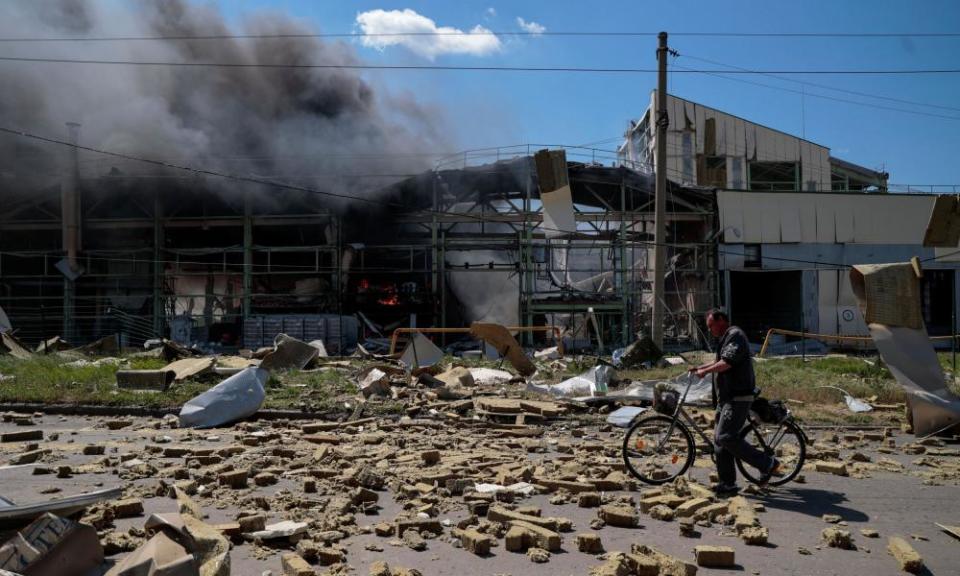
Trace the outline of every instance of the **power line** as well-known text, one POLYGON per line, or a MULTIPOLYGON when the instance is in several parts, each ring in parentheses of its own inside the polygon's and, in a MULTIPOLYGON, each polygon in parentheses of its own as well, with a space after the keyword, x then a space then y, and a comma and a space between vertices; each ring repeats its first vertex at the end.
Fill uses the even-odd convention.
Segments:
MULTIPOLYGON (((4 127, 0 127, 0 132, 53 144, 61 145, 87 151, 173 169, 245 182, 309 193, 335 197, 343 199, 396 208, 410 208, 404 204, 386 202, 366 198, 334 193, 251 177, 228 174, 205 169, 189 167, 115 152, 107 151, 4 127)), ((849 264, 824 261, 765 256, 769 260, 832 266, 847 268, 849 264)), ((486 223, 490 223, 481 215, 457 212, 456 215, 486 223)), ((718 248, 718 253, 736 256, 747 256, 744 252, 732 252, 718 248)), ((657 242, 640 241, 634 243, 649 246, 657 246, 657 242)), ((422 212, 443 215, 448 213, 434 210, 421 210, 422 212)), ((546 230, 562 232, 566 231, 548 227, 540 226, 540 230, 546 230)), ((673 245, 669 243, 663 243, 664 247, 687 248, 683 245, 673 245)), ((937 257, 929 258, 925 261, 949 257, 951 253, 937 257)), ((132 259, 141 262, 161 262, 160 260, 132 259)), ((222 265, 222 263, 210 262, 205 265, 222 265)))
MULTIPOLYGON (((656 37, 660 31, 548 31, 536 32, 520 30, 497 31, 484 29, 465 31, 352 32, 265 34, 164 35, 156 36, 117 36, 31 37, 0 37, 0 42, 10 43, 25 42, 39 43, 50 42, 106 42, 129 41, 166 41, 279 39, 391 37, 503 36, 551 37, 656 37)), ((788 33, 766 32, 670 32, 670 36, 724 38, 847 38, 960 38, 960 32, 871 32, 867 33, 847 32, 810 32, 788 33)))
MULTIPOLYGON (((317 194, 349 200, 375 204, 383 204, 382 202, 360 197, 313 189, 295 185, 275 182, 254 177, 228 174, 206 169, 195 168, 158 160, 143 158, 121 153, 98 149, 77 144, 4 127, 0 127, 0 132, 48 143, 67 146, 86 151, 167 168, 250 183, 273 186, 303 192, 317 194)), ((394 206, 403 206, 401 203, 394 206)))
MULTIPOLYGON (((622 73, 626 74, 647 73, 656 73, 657 69, 647 68, 619 68, 551 66, 471 66, 445 65, 389 65, 367 64, 308 64, 274 63, 151 61, 111 60, 24 57, 0 56, 0 61, 36 63, 51 63, 99 65, 190 67, 195 68, 215 67, 230 68, 305 69, 391 70, 414 71, 475 71, 508 72, 562 72, 585 73, 622 73)), ((816 70, 726 70, 723 74, 754 75, 785 74, 802 75, 917 75, 940 74, 960 74, 960 68, 931 68, 929 69, 882 69, 868 70, 864 69, 816 70)), ((674 73, 701 74, 715 74, 716 70, 705 70, 684 68, 674 73)))
MULTIPOLYGON (((960 120, 960 117, 907 109, 853 100, 799 90, 730 76, 727 74, 740 74, 744 73, 737 70, 725 71, 701 71, 697 73, 742 83, 800 95, 804 96, 884 110, 950 120, 960 120)), ((773 73, 759 72, 760 75, 772 76, 773 73)), ((674 66, 690 71, 691 70, 678 64, 674 66)))
MULTIPOLYGON (((960 108, 927 103, 904 99, 891 97, 835 87, 817 83, 789 78, 780 77, 773 74, 764 74, 770 77, 788 82, 854 95, 899 103, 944 110, 960 112, 960 108)), ((706 63, 725 67, 738 70, 748 70, 747 68, 691 55, 684 53, 683 57, 706 63)), ((808 92, 803 94, 810 95, 808 92)))

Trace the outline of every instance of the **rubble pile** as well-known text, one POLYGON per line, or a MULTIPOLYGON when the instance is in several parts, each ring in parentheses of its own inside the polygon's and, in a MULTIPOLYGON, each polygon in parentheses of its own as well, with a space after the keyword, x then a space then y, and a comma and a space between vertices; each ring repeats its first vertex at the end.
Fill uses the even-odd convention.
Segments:
MULTIPOLYGON (((0 508, 0 519, 15 518, 18 531, 0 554, 0 569, 22 570, 28 567, 8 563, 47 529, 74 536, 90 550, 88 562, 110 564, 108 574, 230 574, 231 549, 242 548, 252 559, 272 561, 284 575, 345 574, 363 562, 375 576, 417 576, 422 565, 454 549, 467 561, 495 562, 506 555, 530 564, 553 564, 568 553, 588 557, 594 576, 646 574, 691 576, 704 569, 736 567, 753 545, 813 556, 830 548, 868 553, 851 535, 859 528, 863 538, 879 538, 877 530, 849 526, 843 514, 824 514, 828 526, 805 535, 781 533, 764 519, 769 492, 749 485, 741 495, 720 499, 707 487, 716 465, 701 451, 687 476, 659 486, 643 485, 627 473, 621 453, 623 419, 608 413, 619 403, 641 414, 639 397, 616 393, 617 371, 602 362, 568 381, 576 393, 557 392, 562 383, 535 387, 542 372, 563 370, 577 360, 551 353, 528 359, 508 332, 494 325, 476 325, 476 333, 491 339, 504 360, 496 368, 442 355, 426 337, 413 338, 405 352, 389 356, 362 351, 350 358, 328 358, 322 344, 278 336, 274 346, 227 357, 206 357, 164 341, 148 353, 169 363, 154 371, 118 370, 117 382, 152 394, 202 378, 214 386, 187 402, 178 413, 160 417, 118 416, 83 417, 81 423, 41 413, 0 413, 0 459, 41 486, 31 501, 0 508), (296 391, 276 375, 335 374, 356 384, 335 399, 343 409, 323 416, 304 412, 270 413, 262 409, 268 390, 296 391), (647 535, 668 534, 687 544, 677 548, 652 546, 647 535)), ((909 439, 892 426, 884 429, 821 431, 812 435, 806 449, 807 464, 796 482, 805 484, 808 475, 851 482, 884 474, 908 475, 928 486, 960 484, 960 450, 951 438, 909 439)), ((905 539, 887 534, 890 560, 906 571, 923 570, 923 559, 905 539)), ((50 353, 77 356, 69 362, 102 363, 54 341, 50 353)), ((712 409, 690 408, 697 425, 711 427, 712 409)), ((620 361, 628 363, 647 348, 640 342, 620 361)), ((55 547, 36 553, 37 559, 55 558, 55 547)), ((620 382, 622 392, 637 384, 620 382)))

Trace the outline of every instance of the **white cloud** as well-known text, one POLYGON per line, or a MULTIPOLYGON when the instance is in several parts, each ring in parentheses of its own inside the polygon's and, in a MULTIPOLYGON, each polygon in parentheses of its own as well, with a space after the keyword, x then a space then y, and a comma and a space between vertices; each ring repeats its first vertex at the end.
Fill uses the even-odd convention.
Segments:
POLYGON ((538 23, 533 21, 527 22, 521 17, 517 17, 516 21, 519 27, 526 32, 536 35, 542 34, 546 31, 546 27, 538 23))
POLYGON ((488 17, 495 17, 497 14, 497 10, 493 7, 489 7, 486 9, 486 13, 488 17))
POLYGON ((364 35, 361 39, 362 45, 382 50, 390 46, 403 46, 415 53, 431 60, 440 55, 451 54, 464 54, 481 56, 497 52, 501 49, 501 40, 489 30, 478 24, 467 32, 449 26, 438 26, 433 20, 410 9, 385 11, 381 9, 377 9, 357 14, 356 21, 364 35), (390 35, 398 33, 414 33, 411 35, 390 35))

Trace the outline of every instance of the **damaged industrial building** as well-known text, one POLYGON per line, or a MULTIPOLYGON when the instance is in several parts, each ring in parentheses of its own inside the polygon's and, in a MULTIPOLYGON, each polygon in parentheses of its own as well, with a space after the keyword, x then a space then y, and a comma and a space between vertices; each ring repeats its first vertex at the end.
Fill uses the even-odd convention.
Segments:
MULTIPOLYGON (((261 348, 282 332, 306 340, 321 339, 331 354, 353 349, 358 341, 386 338, 398 327, 461 327, 480 320, 512 326, 558 326, 571 347, 621 347, 649 322, 653 183, 650 175, 624 167, 577 160, 584 150, 540 152, 525 147, 462 156, 367 195, 369 202, 348 203, 313 193, 240 183, 227 192, 214 178, 168 171, 138 174, 135 162, 86 162, 84 153, 71 148, 62 155, 62 179, 41 189, 19 187, 16 173, 5 179, 0 227, 0 302, 21 340, 37 343, 58 335, 70 343, 84 343, 117 333, 123 346, 139 346, 148 339, 167 337, 187 345, 197 344, 212 349, 261 348), (494 153, 506 159, 489 161, 494 153)), ((670 338, 694 348, 703 344, 691 312, 711 307, 717 300, 715 199, 711 189, 673 184, 670 189, 670 338)), ((524 332, 524 343, 553 341, 558 332, 524 332)), ((441 334, 437 340, 453 343, 457 334, 441 334)))
MULTIPOLYGON (((121 346, 140 346, 146 340, 166 337, 213 351, 268 346, 280 333, 323 342, 330 353, 352 350, 359 341, 383 349, 396 328, 455 328, 435 336, 438 344, 456 344, 473 321, 552 329, 519 333, 523 345, 549 345, 562 337, 567 348, 609 352, 651 332, 653 235, 652 139, 648 113, 629 130, 616 162, 597 160, 595 151, 577 148, 545 150, 524 146, 450 155, 428 170, 370 190, 369 182, 353 202, 314 190, 231 181, 169 169, 158 170, 69 148, 57 151, 61 176, 39 188, 22 185, 18 178, 28 161, 5 173, 0 228, 0 303, 21 340, 40 343, 56 335, 73 344, 118 334, 121 346)), ((950 335, 960 297, 956 278, 960 257, 948 254, 956 241, 951 230, 935 246, 925 236, 938 196, 889 192, 886 175, 833 158, 825 147, 671 96, 668 170, 665 346, 684 350, 708 346, 698 324, 709 307, 724 306, 758 343, 770 329, 863 337, 868 334, 843 270, 850 264, 901 261, 916 253, 931 259, 922 283, 924 319, 932 335, 950 335)))

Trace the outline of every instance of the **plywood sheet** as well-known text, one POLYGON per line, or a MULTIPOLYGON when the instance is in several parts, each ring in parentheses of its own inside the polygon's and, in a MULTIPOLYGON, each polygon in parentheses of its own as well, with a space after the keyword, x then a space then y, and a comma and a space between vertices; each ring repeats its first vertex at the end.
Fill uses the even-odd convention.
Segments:
POLYGON ((818 278, 819 330, 825 334, 836 334, 838 330, 837 303, 838 287, 838 270, 818 270, 818 278))
POLYGON ((763 243, 781 243, 780 200, 775 194, 763 194, 756 200, 761 206, 761 235, 763 243))
POLYGON ((801 208, 803 201, 802 197, 795 195, 785 195, 779 199, 779 208, 781 235, 781 242, 789 243, 792 242, 799 242, 802 240, 801 221, 801 208))
POLYGON ((800 214, 801 236, 801 241, 805 243, 818 243, 817 230, 817 211, 815 203, 806 198, 800 202, 800 214))
POLYGON ((747 156, 747 148, 745 123, 742 119, 734 117, 733 119, 734 125, 734 132, 733 145, 728 144, 728 154, 732 156, 747 156))
POLYGON ((549 238, 553 238, 576 232, 577 228, 571 190, 569 185, 565 185, 558 189, 548 192, 541 192, 540 197, 543 209, 543 232, 549 238))
POLYGON ((843 195, 832 195, 833 201, 831 207, 833 211, 834 215, 836 230, 836 243, 849 243, 853 242, 855 237, 854 218, 854 205, 843 195))
POLYGON ((744 176, 746 163, 745 158, 737 156, 727 156, 727 179, 728 187, 732 189, 744 189, 746 185, 744 176))
POLYGON ((703 147, 704 128, 706 120, 706 110, 701 106, 695 106, 695 117, 690 119, 695 122, 695 126, 697 130, 697 134, 696 149, 698 153, 702 153, 703 147))
POLYGON ((762 234, 762 223, 764 216, 764 204, 757 200, 763 195, 754 193, 742 193, 742 209, 743 237, 742 241, 746 243, 759 243, 763 241, 762 234))
POLYGON ((726 243, 735 243, 742 242, 744 233, 743 228, 743 193, 739 192, 728 192, 720 191, 717 193, 718 203, 718 207, 720 214, 720 225, 724 231, 722 240, 726 243))

